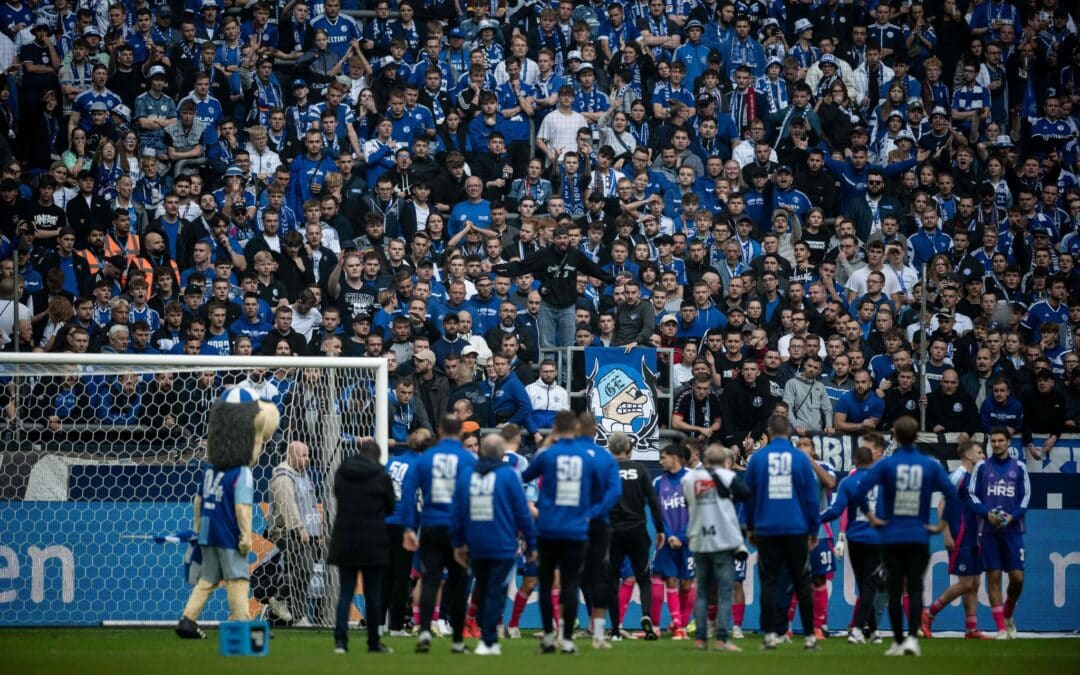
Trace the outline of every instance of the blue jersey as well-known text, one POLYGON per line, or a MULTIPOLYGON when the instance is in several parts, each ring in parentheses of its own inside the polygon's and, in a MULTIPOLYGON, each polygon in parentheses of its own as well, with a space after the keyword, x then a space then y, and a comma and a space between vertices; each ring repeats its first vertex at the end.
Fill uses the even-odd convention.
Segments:
POLYGON ((464 468, 459 477, 455 494, 451 527, 451 543, 456 547, 467 543, 471 557, 476 559, 513 560, 517 552, 519 533, 525 538, 527 551, 535 549, 536 531, 517 472, 505 463, 484 459, 472 466, 464 468))
POLYGON ((958 467, 949 475, 950 481, 958 491, 959 504, 947 504, 943 516, 947 522, 956 547, 978 547, 977 526, 977 515, 969 498, 972 474, 962 467, 958 467))
MULTIPOLYGON (((871 525, 866 513, 861 511, 853 498, 862 482, 867 476, 868 468, 860 468, 854 473, 843 479, 837 488, 832 504, 820 514, 823 523, 836 519, 846 511, 848 519, 846 533, 847 539, 852 542, 878 545, 881 540, 876 529, 871 525)), ((868 511, 876 508, 878 488, 874 487, 866 494, 865 499, 868 505, 868 511)))
POLYGON ((600 503, 603 497, 603 484, 598 463, 591 458, 586 447, 575 439, 560 439, 546 450, 536 455, 521 477, 525 482, 540 477, 537 527, 540 538, 579 541, 587 540, 590 520, 601 514, 600 503))
POLYGON ((773 440, 752 456, 745 472, 745 479, 753 494, 745 511, 747 528, 760 536, 805 535, 817 533, 820 521, 819 484, 809 457, 797 448, 786 437, 773 440))
MULTIPOLYGON (((402 489, 405 478, 415 465, 421 454, 410 451, 404 453, 391 456, 388 460, 385 468, 387 473, 390 477, 394 488, 396 504, 400 505, 402 498, 402 489)), ((390 525, 404 525, 401 514, 396 508, 394 512, 386 517, 386 523, 390 525)))
POLYGON ((687 471, 684 467, 674 473, 665 472, 653 479, 653 488, 659 504, 663 523, 663 531, 668 537, 675 536, 685 545, 689 544, 687 532, 689 521, 689 512, 681 482, 687 471))
POLYGON ((980 524, 984 533, 991 530, 989 522, 985 520, 990 511, 1000 510, 1010 515, 1012 519, 1008 524, 995 530, 999 532, 1024 532, 1024 518, 1030 499, 1031 490, 1029 474, 1024 463, 1014 457, 1008 456, 1002 459, 992 455, 977 465, 973 472, 971 495, 972 506, 982 519, 980 524))
POLYGON ((324 30, 328 37, 328 51, 334 54, 335 60, 343 58, 349 49, 352 40, 359 40, 362 36, 361 31, 356 21, 349 16, 340 15, 333 21, 323 14, 311 20, 311 28, 315 30, 324 30))
POLYGON ((418 526, 449 526, 454 493, 459 471, 476 463, 476 458, 464 448, 460 441, 453 439, 444 439, 424 452, 416 461, 414 468, 406 472, 401 488, 402 497, 395 515, 405 527, 416 530, 418 526), (418 500, 412 496, 420 489, 424 509, 418 514, 418 500))
POLYGON ((884 412, 884 400, 871 391, 862 400, 858 397, 856 391, 853 389, 840 396, 835 412, 842 412, 846 414, 846 421, 850 423, 860 423, 867 419, 872 417, 880 420, 884 412))
MULTIPOLYGON (((948 502, 957 503, 957 492, 938 460, 923 454, 913 446, 901 446, 892 455, 881 460, 870 469, 864 481, 860 483, 856 496, 860 501, 876 485, 881 486, 875 510, 877 517, 886 522, 880 530, 882 544, 907 543, 927 544, 930 532, 925 527, 930 521, 930 503, 932 494, 937 491, 942 492, 948 502)), ((869 506, 860 502, 860 507, 867 511, 869 506)))
POLYGON ((221 470, 207 466, 201 491, 199 541, 200 545, 212 546, 229 549, 236 549, 239 543, 240 533, 236 510, 237 505, 253 505, 253 476, 250 468, 245 466, 221 470))

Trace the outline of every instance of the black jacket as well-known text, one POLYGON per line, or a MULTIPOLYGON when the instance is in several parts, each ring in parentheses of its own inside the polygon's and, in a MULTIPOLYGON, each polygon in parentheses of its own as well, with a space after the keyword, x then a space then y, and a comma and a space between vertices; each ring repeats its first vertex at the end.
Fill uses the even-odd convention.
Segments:
POLYGON ((926 428, 932 431, 936 425, 944 426, 944 433, 957 432, 965 432, 971 435, 980 429, 981 423, 979 413, 971 396, 959 389, 955 394, 948 396, 940 391, 927 395, 926 428))
POLYGON ((543 301, 555 307, 562 308, 575 306, 578 296, 576 285, 576 272, 581 271, 608 284, 614 283, 614 277, 602 269, 577 248, 570 247, 563 253, 558 252, 554 245, 549 245, 521 262, 498 265, 492 270, 497 274, 505 274, 514 277, 527 273, 532 273, 542 281, 540 292, 543 301))
POLYGON ((328 562, 341 567, 389 566, 391 541, 384 520, 394 509, 395 499, 392 481, 381 465, 363 456, 353 456, 345 459, 335 474, 334 490, 337 506, 329 548, 328 562))
POLYGON ((765 432, 767 422, 775 403, 775 398, 771 395, 767 378, 759 376, 752 386, 747 384, 741 375, 729 384, 725 384, 722 399, 722 407, 723 413, 721 431, 724 445, 740 445, 747 436, 757 439, 765 432))

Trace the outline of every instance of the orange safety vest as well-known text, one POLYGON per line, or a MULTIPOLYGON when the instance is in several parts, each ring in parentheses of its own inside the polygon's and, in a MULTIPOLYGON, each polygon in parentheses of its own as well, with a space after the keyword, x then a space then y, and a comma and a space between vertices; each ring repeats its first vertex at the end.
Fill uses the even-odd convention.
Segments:
MULTIPOLYGON (((151 289, 155 289, 155 284, 154 265, 146 258, 140 257, 130 262, 133 266, 144 273, 151 289)), ((179 279, 179 273, 175 261, 169 261, 175 279, 179 279)), ((126 284, 126 273, 124 283, 126 284)))
POLYGON ((86 259, 91 276, 95 276, 101 272, 104 260, 88 249, 77 252, 80 254, 86 259))
POLYGON ((141 250, 141 245, 139 236, 132 233, 128 233, 127 242, 125 246, 121 246, 117 241, 113 235, 107 235, 104 246, 105 257, 110 257, 116 255, 123 255, 128 259, 129 263, 133 262, 140 256, 141 250))

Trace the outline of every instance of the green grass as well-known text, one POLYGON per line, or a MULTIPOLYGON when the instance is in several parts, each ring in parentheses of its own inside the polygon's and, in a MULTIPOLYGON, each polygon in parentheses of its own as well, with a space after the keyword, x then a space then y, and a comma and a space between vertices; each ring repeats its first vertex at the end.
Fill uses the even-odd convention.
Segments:
POLYGON ((179 641, 170 630, 75 629, 0 629, 0 669, 7 675, 47 673, 51 675, 136 673, 143 675, 241 673, 311 675, 354 673, 505 675, 547 671, 545 675, 596 675, 600 673, 667 675, 674 673, 714 673, 719 668, 737 669, 739 675, 786 673, 806 674, 911 675, 932 672, 959 675, 1051 673, 1057 675, 1075 674, 1080 657, 1080 639, 1033 639, 1004 642, 967 642, 956 639, 923 640, 923 658, 883 658, 884 645, 853 646, 836 637, 825 642, 820 653, 805 654, 799 641, 773 652, 761 652, 756 636, 738 642, 746 650, 741 654, 697 653, 690 642, 622 641, 610 652, 594 652, 586 641, 578 641, 579 656, 535 656, 535 639, 503 641, 504 657, 487 659, 449 654, 448 640, 435 640, 431 655, 414 655, 412 639, 388 639, 396 655, 368 655, 364 646, 364 633, 351 633, 352 652, 344 656, 333 654, 331 633, 277 630, 268 658, 219 657, 217 631, 209 631, 206 641, 179 641))

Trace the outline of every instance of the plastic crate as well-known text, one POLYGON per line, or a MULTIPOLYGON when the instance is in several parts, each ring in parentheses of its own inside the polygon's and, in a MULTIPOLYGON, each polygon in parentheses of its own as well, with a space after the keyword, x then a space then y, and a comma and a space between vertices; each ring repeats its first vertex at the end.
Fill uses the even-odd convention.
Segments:
POLYGON ((265 621, 227 621, 220 624, 220 655, 225 656, 264 656, 269 653, 270 633, 269 623, 265 621))

